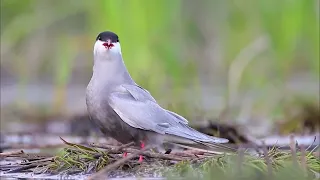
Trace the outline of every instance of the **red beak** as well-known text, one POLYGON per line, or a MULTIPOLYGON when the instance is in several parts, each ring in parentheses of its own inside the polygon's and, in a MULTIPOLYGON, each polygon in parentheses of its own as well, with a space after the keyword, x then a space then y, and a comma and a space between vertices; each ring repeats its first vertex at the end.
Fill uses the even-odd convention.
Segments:
POLYGON ((107 40, 107 42, 103 43, 103 46, 105 46, 105 48, 110 49, 114 46, 111 42, 111 40, 107 40))

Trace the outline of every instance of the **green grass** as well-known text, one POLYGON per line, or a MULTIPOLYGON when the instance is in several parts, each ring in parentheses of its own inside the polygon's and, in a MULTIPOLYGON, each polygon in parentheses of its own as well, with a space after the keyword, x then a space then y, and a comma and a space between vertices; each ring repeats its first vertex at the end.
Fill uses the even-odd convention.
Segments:
POLYGON ((193 164, 189 162, 181 162, 177 164, 172 168, 170 168, 171 175, 180 176, 185 176, 190 179, 196 178, 211 179, 257 179, 255 178, 264 179, 269 179, 273 178, 278 179, 287 179, 291 177, 299 179, 314 179, 314 172, 320 172, 320 163, 319 159, 315 157, 310 153, 306 155, 306 167, 301 166, 301 152, 299 152, 295 155, 293 155, 289 152, 284 152, 280 151, 276 148, 272 148, 274 149, 269 150, 268 155, 270 159, 270 165, 271 169, 268 171, 268 165, 265 158, 261 157, 255 157, 247 155, 241 155, 237 154, 231 155, 223 155, 207 159, 201 162, 195 163, 193 164), (297 165, 293 160, 293 156, 297 156, 300 162, 297 165))
MULTIPOLYGON (((147 176, 156 173, 166 177, 170 179, 178 177, 184 177, 187 179, 232 179, 236 178, 245 179, 270 179, 271 176, 276 179, 292 178, 305 179, 315 179, 315 173, 320 173, 320 160, 312 154, 314 150, 309 150, 303 154, 300 150, 293 154, 289 151, 281 151, 277 148, 273 148, 268 151, 268 161, 263 155, 258 156, 239 154, 233 154, 213 155, 210 157, 202 159, 193 158, 173 164, 166 160, 153 158, 148 160, 142 164, 137 163, 137 159, 129 161, 115 170, 124 174, 132 173, 141 176, 147 176), (267 162, 271 162, 269 166, 267 162)), ((43 168, 46 172, 71 174, 80 172, 93 173, 102 169, 108 165, 113 163, 121 158, 121 150, 118 155, 114 154, 108 154, 106 150, 93 147, 67 143, 68 147, 63 150, 54 158, 54 162, 43 168)))

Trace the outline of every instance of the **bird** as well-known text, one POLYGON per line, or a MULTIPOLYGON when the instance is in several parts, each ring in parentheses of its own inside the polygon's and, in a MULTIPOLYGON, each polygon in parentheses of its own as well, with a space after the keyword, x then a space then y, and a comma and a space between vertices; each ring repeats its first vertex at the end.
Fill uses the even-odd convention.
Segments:
MULTIPOLYGON (((98 127, 104 135, 111 137, 121 143, 126 144, 132 142, 139 145, 142 150, 147 145, 160 150, 164 143, 179 147, 202 150, 206 152, 219 152, 232 149, 222 144, 229 143, 228 139, 210 136, 195 130, 188 125, 188 121, 182 116, 174 112, 168 110, 159 105, 150 92, 137 84, 130 75, 123 60, 120 43, 118 35, 111 31, 103 31, 97 35, 93 50, 93 70, 91 79, 86 90, 86 102, 88 113, 90 118, 98 127)), ((139 161, 143 160, 141 155, 139 161)))

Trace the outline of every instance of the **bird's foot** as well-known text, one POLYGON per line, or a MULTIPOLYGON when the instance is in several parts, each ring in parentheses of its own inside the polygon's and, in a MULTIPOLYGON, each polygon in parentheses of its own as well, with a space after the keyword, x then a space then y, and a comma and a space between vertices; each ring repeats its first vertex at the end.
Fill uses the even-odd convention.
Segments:
MULTIPOLYGON (((140 143, 140 146, 141 150, 145 148, 145 144, 142 140, 140 143)), ((143 156, 141 155, 140 154, 138 162, 141 163, 142 163, 143 160, 143 156)))
POLYGON ((140 149, 144 149, 145 147, 145 143, 141 141, 140 147, 142 148, 140 149))
POLYGON ((143 159, 143 156, 141 155, 140 154, 138 162, 141 163, 142 163, 143 159))
POLYGON ((127 152, 124 152, 123 154, 123 158, 127 157, 127 152))

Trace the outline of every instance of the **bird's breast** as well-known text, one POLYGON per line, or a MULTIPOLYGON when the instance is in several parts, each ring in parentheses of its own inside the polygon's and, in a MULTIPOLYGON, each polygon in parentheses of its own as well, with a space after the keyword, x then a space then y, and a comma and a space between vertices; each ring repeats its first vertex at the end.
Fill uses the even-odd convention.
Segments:
POLYGON ((101 106, 103 102, 104 101, 105 101, 108 95, 107 93, 104 93, 104 88, 95 81, 95 79, 91 79, 87 87, 86 94, 86 101, 88 110, 90 114, 95 113, 97 113, 94 111, 101 111, 101 106))

